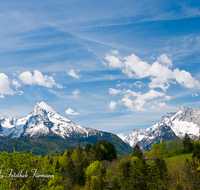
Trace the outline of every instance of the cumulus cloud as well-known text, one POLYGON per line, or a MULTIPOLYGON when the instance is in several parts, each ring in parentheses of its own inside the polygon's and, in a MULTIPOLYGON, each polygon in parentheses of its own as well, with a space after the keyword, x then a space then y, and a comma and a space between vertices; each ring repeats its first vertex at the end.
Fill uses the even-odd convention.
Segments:
POLYGON ((19 75, 19 78, 24 84, 29 85, 35 85, 44 86, 50 88, 52 88, 54 86, 61 89, 62 88, 64 87, 60 84, 55 83, 54 79, 53 78, 53 77, 45 75, 45 77, 40 71, 36 70, 35 69, 33 76, 32 73, 29 71, 24 72, 19 75))
POLYGON ((122 61, 119 61, 121 60, 117 57, 108 53, 107 55, 106 53, 106 59, 109 63, 109 66, 112 68, 123 68, 124 65, 122 61))
POLYGON ((159 105, 159 107, 164 107, 165 106, 165 102, 160 102, 159 105))
POLYGON ((5 96, 3 95, 14 95, 14 91, 10 88, 9 84, 10 84, 8 77, 8 76, 3 73, 0 73, 0 98, 4 98, 5 96))
MULTIPOLYGON (((163 99, 166 100, 170 100, 170 97, 165 95, 165 93, 153 90, 153 89, 149 91, 148 92, 143 94, 140 92, 131 91, 129 88, 128 90, 124 90, 120 92, 123 94, 124 97, 119 101, 121 102, 129 109, 127 110, 134 111, 144 111, 146 110, 145 105, 152 103, 149 101, 153 101, 153 103, 154 105, 157 101, 157 104, 160 108, 161 107, 165 106, 165 104, 164 102, 160 102, 162 100, 163 101, 163 99), (162 98, 160 101, 158 99, 155 103, 154 99, 155 100, 159 98, 162 98)), ((116 89, 112 89, 113 92, 117 91, 116 89)), ((116 92, 115 94, 117 94, 116 92)))
POLYGON ((15 78, 12 82, 13 85, 17 88, 18 88, 22 85, 18 82, 20 81, 16 81, 15 78))
POLYGON ((188 72, 184 70, 175 69, 173 72, 173 75, 177 82, 183 86, 189 88, 193 88, 198 87, 200 86, 200 82, 199 81, 194 79, 189 72, 188 72))
POLYGON ((109 94, 112 95, 121 94, 121 90, 113 89, 114 88, 109 88, 109 94))
POLYGON ((161 63, 162 64, 167 67, 172 67, 173 65, 172 60, 171 62, 171 58, 170 60, 166 53, 165 53, 161 55, 157 58, 157 62, 161 63))
POLYGON ((134 104, 133 100, 129 99, 131 98, 125 97, 121 100, 123 102, 126 107, 128 107, 128 111, 129 110, 133 111, 134 109, 134 105, 132 104, 134 104))
POLYGON ((184 70, 175 69, 173 70, 169 68, 173 65, 171 59, 165 54, 160 55, 157 59, 153 64, 150 64, 142 60, 134 54, 122 58, 117 55, 110 54, 108 53, 105 58, 108 62, 109 67, 115 69, 121 69, 123 73, 127 75, 130 78, 137 78, 141 79, 143 78, 147 78, 151 79, 148 85, 151 89, 159 88, 165 91, 170 87, 170 83, 178 82, 181 85, 187 88, 193 88, 200 87, 200 85, 199 81, 192 77, 190 73, 184 70))
POLYGON ((117 103, 113 101, 112 100, 109 104, 109 109, 114 110, 116 106, 117 103))
POLYGON ((137 81, 132 84, 138 88, 143 88, 141 87, 147 86, 145 84, 140 81, 137 81))
POLYGON ((77 71, 75 73, 74 69, 71 70, 67 71, 67 73, 68 75, 74 77, 72 78, 80 79, 81 76, 76 73, 80 72, 77 68, 77 71))
POLYGON ((66 110, 65 113, 69 115, 78 115, 80 113, 76 112, 70 108, 66 110))

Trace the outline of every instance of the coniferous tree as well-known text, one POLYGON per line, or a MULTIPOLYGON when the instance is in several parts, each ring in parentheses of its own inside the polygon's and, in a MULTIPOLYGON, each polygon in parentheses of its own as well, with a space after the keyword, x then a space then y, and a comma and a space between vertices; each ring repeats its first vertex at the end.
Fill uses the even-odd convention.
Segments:
POLYGON ((197 143, 197 145, 196 143, 193 151, 193 156, 192 154, 193 160, 196 156, 196 159, 200 161, 200 144, 197 143))
POLYGON ((88 154, 90 150, 92 147, 91 143, 86 143, 85 150, 87 154, 88 154))
POLYGON ((192 152, 194 147, 193 146, 192 141, 191 143, 191 139, 187 133, 185 133, 185 135, 183 139, 183 145, 185 149, 186 152, 188 153, 192 152))
POLYGON ((191 140, 188 134, 186 132, 185 135, 183 138, 183 146, 185 147, 189 146, 189 145, 191 142, 191 140))
POLYGON ((127 159, 122 159, 118 165, 117 167, 118 173, 118 177, 119 183, 122 188, 123 189, 127 189, 131 186, 132 186, 130 179, 131 175, 131 166, 130 161, 126 160, 127 159))
POLYGON ((56 171, 59 171, 60 167, 59 160, 57 160, 56 163, 55 167, 56 171))
POLYGON ((117 159, 117 152, 114 145, 108 141, 107 144, 107 150, 108 156, 108 160, 111 161, 114 159, 117 159))
POLYGON ((144 159, 144 156, 138 144, 137 143, 133 149, 132 157, 133 156, 135 156, 141 159, 144 159))

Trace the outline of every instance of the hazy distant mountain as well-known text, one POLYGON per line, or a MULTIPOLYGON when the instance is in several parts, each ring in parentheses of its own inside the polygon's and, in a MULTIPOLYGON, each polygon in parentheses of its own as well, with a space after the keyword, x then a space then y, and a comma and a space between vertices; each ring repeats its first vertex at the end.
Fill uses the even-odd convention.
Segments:
POLYGON ((184 134, 187 132, 192 139, 195 136, 199 137, 200 133, 200 109, 198 108, 194 108, 182 107, 176 112, 172 113, 168 113, 163 116, 160 122, 144 130, 138 130, 134 129, 128 136, 121 136, 124 134, 119 134, 118 136, 125 142, 129 143, 130 146, 134 147, 136 143, 138 143, 142 149, 148 149, 156 142, 160 142, 164 140, 168 140, 172 138, 183 138, 184 134))

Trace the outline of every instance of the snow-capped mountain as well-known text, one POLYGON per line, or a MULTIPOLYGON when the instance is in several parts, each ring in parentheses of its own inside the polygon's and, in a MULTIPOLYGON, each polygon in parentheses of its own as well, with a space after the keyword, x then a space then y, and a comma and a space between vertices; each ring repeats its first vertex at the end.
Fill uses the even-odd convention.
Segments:
POLYGON ((169 113, 165 114, 162 118, 160 122, 144 130, 138 130, 134 129, 127 137, 123 136, 123 134, 119 134, 118 136, 127 143, 131 146, 134 147, 136 143, 143 149, 144 149, 155 142, 159 142, 163 140, 168 140, 174 137, 178 137, 183 138, 186 132, 192 139, 195 136, 199 137, 200 133, 200 110, 199 108, 195 108, 181 107, 177 112, 169 113))
POLYGON ((34 108, 28 116, 24 118, 20 119, 15 119, 11 118, 7 119, 5 118, 0 119, 0 136, 9 137, 20 137, 24 138, 28 137, 37 138, 41 136, 53 136, 57 135, 65 139, 67 137, 73 136, 74 137, 86 137, 97 134, 102 132, 94 129, 82 127, 80 125, 76 125, 75 123, 64 117, 60 115, 53 109, 44 102, 40 102, 36 104, 34 108))

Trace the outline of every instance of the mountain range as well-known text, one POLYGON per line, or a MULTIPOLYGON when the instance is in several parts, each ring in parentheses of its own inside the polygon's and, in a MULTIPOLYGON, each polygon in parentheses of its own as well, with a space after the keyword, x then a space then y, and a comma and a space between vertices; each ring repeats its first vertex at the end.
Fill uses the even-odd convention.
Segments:
POLYGON ((43 155, 50 152, 55 154, 70 148, 72 148, 80 144, 83 146, 88 142, 95 144, 100 140, 104 140, 109 141, 114 144, 119 154, 123 154, 123 152, 131 152, 132 148, 126 143, 121 140, 117 135, 110 133, 90 128, 83 127, 78 125, 66 118, 62 116, 43 101, 37 103, 32 111, 26 117, 19 119, 11 118, 0 118, 0 151, 5 150, 11 152, 12 150, 12 146, 16 148, 19 151, 24 150, 29 151, 34 148, 34 154, 41 154, 43 155))
POLYGON ((135 129, 127 136, 122 135, 124 134, 118 134, 118 135, 123 141, 127 143, 132 147, 134 147, 137 143, 142 149, 146 150, 150 150, 152 146, 155 142, 167 141, 173 138, 183 138, 186 132, 190 137, 191 138, 199 138, 200 134, 200 109, 198 108, 190 108, 183 106, 185 107, 180 107, 180 109, 176 112, 168 113, 164 115, 161 119, 161 121, 150 127, 144 130, 139 130, 135 129))
POLYGON ((160 142, 169 140, 173 138, 182 138, 187 132, 191 138, 199 138, 200 133, 200 108, 195 108, 181 107, 177 112, 167 113, 161 118, 161 121, 144 130, 139 130, 135 129, 127 136, 120 134, 116 135, 111 133, 81 126, 76 124, 58 113, 43 101, 37 103, 31 112, 26 117, 19 119, 11 118, 0 118, 0 151, 5 151, 12 152, 13 146, 18 151, 22 151, 24 150, 29 151, 34 148, 34 154, 40 154, 44 155, 48 153, 57 154, 75 147, 79 144, 83 147, 88 142, 95 144, 100 140, 109 141, 114 144, 119 154, 126 152, 130 153, 133 149, 132 148, 137 144, 144 150, 150 150, 155 142, 160 142))

